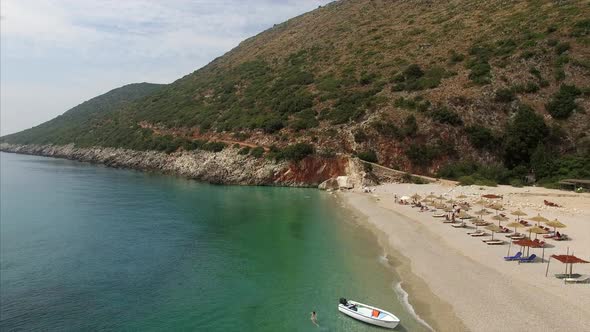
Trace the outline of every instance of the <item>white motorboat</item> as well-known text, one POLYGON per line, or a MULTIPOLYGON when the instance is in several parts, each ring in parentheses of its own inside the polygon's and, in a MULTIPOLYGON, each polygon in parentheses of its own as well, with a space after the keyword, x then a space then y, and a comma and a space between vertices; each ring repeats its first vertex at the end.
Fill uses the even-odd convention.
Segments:
POLYGON ((341 297, 338 307, 339 311, 353 318, 369 324, 392 329, 398 325, 400 321, 395 315, 384 310, 364 304, 355 301, 347 300, 341 297))

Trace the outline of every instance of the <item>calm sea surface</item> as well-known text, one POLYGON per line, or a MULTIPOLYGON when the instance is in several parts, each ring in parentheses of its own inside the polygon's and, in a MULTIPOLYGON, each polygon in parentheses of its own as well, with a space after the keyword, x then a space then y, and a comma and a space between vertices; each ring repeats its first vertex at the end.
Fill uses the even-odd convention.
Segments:
POLYGON ((133 330, 268 331, 358 331, 380 330, 355 321, 339 313, 336 308, 339 297, 343 296, 382 307, 395 313, 403 320, 397 330, 418 331, 426 330, 407 311, 394 292, 395 277, 379 260, 381 252, 371 234, 349 219, 329 194, 310 189, 222 186, 213 186, 174 177, 119 170, 65 160, 0 153, 1 170, 0 241, 0 330, 133 330), (313 326, 309 319, 312 309, 318 312, 320 328, 313 326))

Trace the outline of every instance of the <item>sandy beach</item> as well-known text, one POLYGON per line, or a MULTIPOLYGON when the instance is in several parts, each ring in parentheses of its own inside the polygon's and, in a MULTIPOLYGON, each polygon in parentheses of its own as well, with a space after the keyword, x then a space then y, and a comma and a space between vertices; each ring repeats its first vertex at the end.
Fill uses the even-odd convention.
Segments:
MULTIPOLYGON (((553 259, 547 264, 548 258, 553 254, 573 253, 582 259, 590 260, 590 194, 576 194, 571 192, 530 187, 518 188, 505 186, 493 187, 470 186, 464 187, 441 184, 416 185, 412 184, 385 184, 372 188, 372 193, 350 192, 338 192, 343 205, 352 210, 360 221, 375 232, 392 265, 402 278, 404 287, 410 295, 409 300, 419 315, 438 331, 520 331, 525 330, 548 331, 584 331, 590 326, 590 284, 565 284, 553 274, 565 272, 565 264, 553 259), (454 198, 460 195, 468 196, 461 201, 476 202, 484 194, 500 194, 505 214, 512 219, 517 219, 509 213, 519 208, 526 213, 525 220, 539 214, 551 220, 557 218, 568 227, 559 230, 571 238, 567 241, 547 240, 543 262, 521 264, 502 260, 508 253, 509 245, 489 246, 481 241, 491 237, 475 238, 468 235, 470 228, 454 228, 433 217, 431 212, 420 212, 418 208, 396 203, 394 196, 410 196, 416 193, 423 196, 431 194, 454 198), (564 207, 545 207, 545 199, 564 207)), ((590 275, 590 264, 575 264, 574 273, 590 275)), ((521 247, 510 246, 510 254, 516 253, 521 247)), ((541 249, 531 249, 531 253, 542 256, 541 249)), ((508 240, 504 234, 496 234, 495 238, 508 240)), ((470 214, 482 207, 473 205, 470 214)), ((483 218, 490 221, 491 215, 483 218)))

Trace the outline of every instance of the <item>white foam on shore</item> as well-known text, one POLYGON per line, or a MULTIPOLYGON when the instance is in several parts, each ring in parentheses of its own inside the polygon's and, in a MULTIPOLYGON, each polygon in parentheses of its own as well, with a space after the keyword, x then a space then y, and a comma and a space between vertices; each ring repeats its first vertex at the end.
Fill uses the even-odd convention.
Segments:
POLYGON ((393 288, 400 302, 404 305, 406 309, 416 320, 429 329, 429 330, 434 331, 434 329, 416 313, 414 308, 409 302, 409 295, 402 287, 402 282, 397 282, 393 288))
MULTIPOLYGON (((413 306, 409 302, 409 294, 404 290, 402 286, 402 282, 401 281, 393 285, 393 289, 399 300, 409 313, 420 323, 431 331, 435 331, 430 325, 417 314, 413 306)), ((378 261, 384 265, 389 266, 389 261, 385 252, 378 256, 378 261)))

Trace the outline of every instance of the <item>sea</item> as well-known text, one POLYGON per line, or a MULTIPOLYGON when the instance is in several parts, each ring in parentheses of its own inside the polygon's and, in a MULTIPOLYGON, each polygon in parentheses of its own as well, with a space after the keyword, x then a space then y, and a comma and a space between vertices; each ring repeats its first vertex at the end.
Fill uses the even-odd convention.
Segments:
POLYGON ((337 303, 342 296, 391 311, 402 320, 396 331, 429 331, 398 290, 401 281, 383 259, 383 253, 374 235, 351 216, 331 194, 316 189, 211 185, 179 177, 112 168, 74 161, 34 156, 0 153, 0 330, 5 331, 282 331, 378 331, 382 329, 356 321, 338 312, 337 303), (311 322, 309 314, 316 310, 319 327, 311 322))

